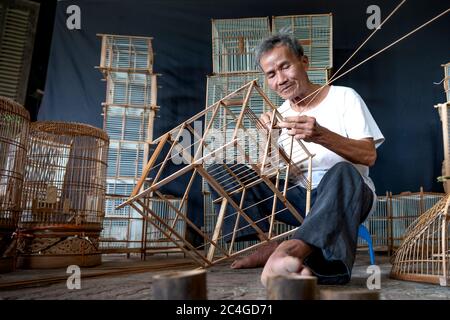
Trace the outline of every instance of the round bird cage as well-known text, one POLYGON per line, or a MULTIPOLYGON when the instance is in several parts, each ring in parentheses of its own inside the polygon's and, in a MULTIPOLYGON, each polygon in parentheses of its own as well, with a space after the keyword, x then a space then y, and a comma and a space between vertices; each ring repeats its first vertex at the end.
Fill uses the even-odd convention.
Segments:
POLYGON ((20 225, 18 249, 20 255, 18 260, 20 268, 47 268, 62 267, 74 264, 81 266, 93 266, 101 263, 101 256, 98 246, 98 239, 102 229, 104 210, 106 183, 107 154, 109 139, 106 133, 99 129, 85 124, 43 121, 31 123, 23 196, 23 205, 24 209, 20 225))
POLYGON ((392 267, 390 277, 396 279, 410 281, 424 282, 446 286, 450 286, 450 239, 449 235, 450 219, 450 195, 448 194, 436 204, 417 218, 407 229, 403 240, 400 246, 391 258, 392 267))
POLYGON ((12 271, 14 267, 15 249, 15 243, 14 232, 16 231, 22 210, 21 205, 21 199, 26 153, 26 147, 28 136, 30 119, 28 111, 23 107, 17 103, 7 98, 0 96, 0 272, 5 272, 12 271))

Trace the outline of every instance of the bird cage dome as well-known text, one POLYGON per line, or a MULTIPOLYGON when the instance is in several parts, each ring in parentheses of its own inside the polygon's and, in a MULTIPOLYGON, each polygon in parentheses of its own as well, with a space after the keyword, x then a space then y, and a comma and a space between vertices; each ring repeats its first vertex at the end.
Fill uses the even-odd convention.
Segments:
POLYGON ((20 232, 18 249, 20 254, 19 263, 21 267, 39 268, 58 267, 74 264, 85 266, 101 264, 101 256, 98 250, 98 238, 102 229, 104 213, 106 181, 106 164, 109 139, 104 131, 85 124, 43 121, 31 124, 23 197, 24 210, 20 224, 20 232))
POLYGON ((446 195, 440 201, 411 224, 407 231, 404 239, 399 248, 392 258, 392 267, 390 276, 396 279, 432 283, 448 287, 450 278, 450 256, 449 247, 450 243, 448 231, 450 221, 449 216, 450 196, 446 195))
POLYGON ((17 103, 7 98, 0 96, 0 272, 12 271, 14 264, 14 242, 12 238, 13 233, 16 231, 22 210, 21 203, 21 199, 25 161, 30 119, 28 111, 23 107, 17 103))

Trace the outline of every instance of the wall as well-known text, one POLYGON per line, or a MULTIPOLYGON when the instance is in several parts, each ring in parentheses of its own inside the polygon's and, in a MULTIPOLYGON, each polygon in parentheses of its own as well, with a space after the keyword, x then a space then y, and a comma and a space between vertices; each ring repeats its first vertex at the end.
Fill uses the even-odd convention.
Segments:
MULTIPOLYGON (((360 0, 328 1, 306 0, 302 1, 274 0, 263 1, 253 0, 240 1, 234 0, 139 0, 92 0, 88 1, 58 1, 44 98, 38 117, 42 120, 57 120, 76 121, 102 127, 101 104, 105 97, 105 86, 100 73, 95 67, 99 64, 101 45, 96 33, 153 36, 155 54, 155 71, 163 75, 159 79, 158 103, 161 107, 160 117, 156 123, 155 138, 204 108, 206 76, 212 72, 211 49, 211 18, 234 18, 297 14, 334 13, 334 64, 336 70, 370 33, 366 26, 366 8, 372 4, 379 4, 383 19, 401 1, 370 1, 360 0), (75 3, 81 7, 81 30, 67 30, 66 25, 66 7, 75 3)), ((415 191, 422 185, 426 191, 442 192, 442 186, 435 180, 441 173, 441 164, 443 159, 441 125, 437 111, 432 107, 437 103, 444 102, 443 86, 432 84, 444 78, 442 64, 449 61, 450 43, 447 38, 450 19, 448 14, 334 83, 352 87, 363 97, 386 138, 386 142, 379 149, 377 164, 370 170, 379 194, 384 194, 387 189, 396 193, 408 190, 415 191)), ((405 3, 399 10, 364 47, 349 65, 353 65, 362 60, 446 9, 445 0, 412 0, 405 3)), ((201 206, 201 195, 199 191, 190 201, 190 206, 201 206)), ((175 183, 171 192, 177 194, 181 191, 175 183)))

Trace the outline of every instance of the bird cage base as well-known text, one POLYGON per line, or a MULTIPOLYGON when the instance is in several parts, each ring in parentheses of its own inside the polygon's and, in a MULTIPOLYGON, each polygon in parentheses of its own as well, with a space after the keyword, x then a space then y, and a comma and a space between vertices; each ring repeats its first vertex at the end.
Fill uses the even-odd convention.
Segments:
POLYGON ((71 265, 76 265, 80 267, 93 267, 98 266, 102 264, 102 256, 99 252, 98 254, 75 255, 47 256, 34 255, 26 256, 19 256, 17 263, 17 267, 20 269, 47 269, 62 268, 66 268, 71 265))
POLYGON ((27 237, 21 237, 18 244, 17 250, 20 255, 17 262, 18 268, 27 269, 45 269, 66 267, 70 265, 75 265, 88 267, 100 265, 102 260, 101 253, 98 249, 98 237, 81 236, 73 236, 73 232, 67 233, 67 236, 61 236, 61 232, 58 236, 47 236, 43 237, 42 231, 27 235, 27 237))

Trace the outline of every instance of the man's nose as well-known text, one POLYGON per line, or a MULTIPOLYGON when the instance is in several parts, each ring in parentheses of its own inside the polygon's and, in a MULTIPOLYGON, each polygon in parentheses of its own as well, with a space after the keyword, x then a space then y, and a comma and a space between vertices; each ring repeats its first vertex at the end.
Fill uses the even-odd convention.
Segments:
POLYGON ((277 83, 278 85, 282 85, 287 81, 287 77, 285 76, 283 72, 279 72, 277 75, 277 83))

